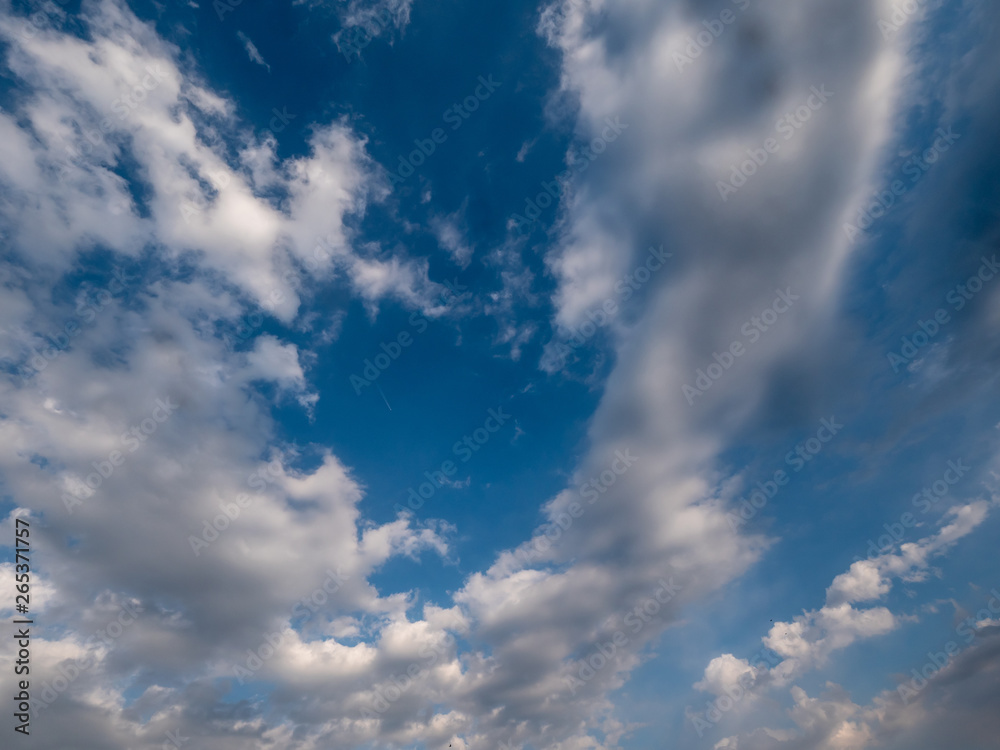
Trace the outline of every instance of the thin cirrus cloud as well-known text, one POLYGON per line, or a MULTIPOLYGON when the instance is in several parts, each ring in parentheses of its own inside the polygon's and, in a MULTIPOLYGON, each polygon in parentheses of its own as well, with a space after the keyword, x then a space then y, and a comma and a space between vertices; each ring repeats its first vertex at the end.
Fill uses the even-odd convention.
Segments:
POLYGON ((243 44, 248 56, 250 60, 259 65, 266 68, 270 73, 270 65, 266 62, 256 46, 250 38, 242 31, 238 31, 237 36, 243 44))

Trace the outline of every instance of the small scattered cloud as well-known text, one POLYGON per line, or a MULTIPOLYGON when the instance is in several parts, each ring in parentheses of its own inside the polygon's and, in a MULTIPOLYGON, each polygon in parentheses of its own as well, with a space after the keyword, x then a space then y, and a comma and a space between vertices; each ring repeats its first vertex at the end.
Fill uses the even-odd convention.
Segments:
POLYGON ((253 42, 244 32, 238 30, 237 35, 242 42, 250 60, 259 65, 266 68, 270 72, 270 65, 266 62, 253 42))

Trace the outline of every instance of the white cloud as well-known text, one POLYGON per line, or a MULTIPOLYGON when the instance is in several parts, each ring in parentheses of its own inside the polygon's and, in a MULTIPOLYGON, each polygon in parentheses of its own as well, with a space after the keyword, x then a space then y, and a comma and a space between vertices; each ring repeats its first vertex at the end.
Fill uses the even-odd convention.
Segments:
POLYGON ((256 46, 250 38, 242 31, 238 31, 237 35, 243 44, 250 60, 259 65, 266 68, 270 73, 270 65, 264 59, 256 46))
MULTIPOLYGON (((259 142, 230 114, 235 108, 179 67, 177 52, 124 7, 110 0, 88 4, 86 17, 94 35, 93 43, 52 31, 25 38, 9 16, 0 25, 0 31, 12 42, 7 63, 28 89, 21 114, 36 138, 30 140, 8 113, 0 113, 0 126, 12 137, 3 141, 23 166, 7 178, 23 197, 5 210, 13 241, 20 247, 45 248, 31 256, 38 263, 66 263, 74 252, 100 244, 133 257, 152 244, 168 259, 196 253, 202 268, 215 273, 284 320, 291 320, 311 279, 360 264, 385 263, 409 270, 406 277, 383 287, 408 304, 426 305, 435 288, 408 259, 369 259, 356 255, 345 217, 363 215, 367 202, 384 198, 387 192, 360 138, 343 122, 316 126, 310 138, 310 154, 276 163, 273 138, 259 142), (113 171, 126 156, 134 160, 148 194, 141 212, 125 180, 113 171), (227 162, 220 132, 245 144, 240 165, 227 162), (281 206, 264 197, 260 191, 277 186, 289 196, 281 206)), ((366 283, 363 294, 371 305, 377 304, 379 291, 366 283)), ((286 120, 298 116, 283 109, 286 120)))
POLYGON ((430 225, 439 243, 451 256, 454 262, 462 268, 466 268, 470 262, 475 248, 467 242, 465 231, 462 226, 463 220, 464 206, 454 213, 441 217, 432 218, 430 225))
MULTIPOLYGON (((895 615, 883 605, 858 610, 852 604, 881 598, 890 591, 894 578, 910 582, 923 580, 933 558, 942 554, 982 523, 988 515, 989 504, 983 500, 953 508, 945 516, 957 519, 943 526, 937 534, 901 546, 899 553, 890 552, 873 559, 855 562, 846 573, 837 576, 827 591, 827 604, 817 610, 805 611, 790 622, 775 622, 761 642, 783 660, 769 669, 763 666, 748 677, 749 664, 727 653, 715 658, 706 667, 704 679, 694 684, 696 689, 722 695, 738 684, 750 696, 757 697, 772 689, 785 687, 809 671, 824 667, 831 655, 859 641, 887 634, 898 628, 906 618, 895 615)), ((848 720, 859 708, 847 701, 851 709, 844 713, 842 702, 824 703, 807 697, 804 691, 793 685, 789 691, 797 706, 789 714, 807 737, 817 725, 829 732, 817 747, 868 748, 873 738, 869 726, 848 720)), ((753 748, 765 736, 773 738, 773 730, 755 729, 743 736, 727 738, 723 747, 743 747, 746 739, 753 748)), ((789 747, 799 747, 800 734, 793 733, 786 738, 796 738, 789 747)))

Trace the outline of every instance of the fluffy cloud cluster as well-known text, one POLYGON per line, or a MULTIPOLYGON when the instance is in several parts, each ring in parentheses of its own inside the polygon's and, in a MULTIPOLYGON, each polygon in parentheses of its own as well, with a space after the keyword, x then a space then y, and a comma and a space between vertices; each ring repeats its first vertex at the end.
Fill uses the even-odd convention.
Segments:
MULTIPOLYGON (((991 503, 980 501, 952 508, 947 515, 954 518, 931 537, 900 545, 900 550, 853 563, 847 572, 837 576, 827 591, 826 606, 806 612, 789 622, 775 622, 761 643, 782 659, 775 666, 751 666, 748 661, 726 653, 713 659, 705 669, 704 679, 693 686, 728 701, 727 712, 738 702, 737 714, 749 723, 753 716, 751 707, 767 692, 786 687, 809 671, 824 667, 831 655, 859 641, 887 634, 900 627, 907 618, 896 615, 884 606, 854 607, 855 603, 879 600, 890 592, 893 578, 912 583, 926 579, 933 558, 942 554, 986 521, 991 503)), ((766 739, 781 747, 867 748, 874 743, 875 734, 889 727, 881 711, 869 710, 859 724, 860 710, 839 687, 833 685, 835 698, 824 702, 809 698, 803 689, 793 684, 789 691, 794 707, 787 713, 798 730, 757 729, 719 741, 718 748, 757 747, 766 739), (818 742, 814 729, 821 726, 825 738, 818 742)), ((903 690, 892 698, 887 690, 877 703, 907 706, 909 695, 903 690)), ((939 682, 958 667, 952 663, 935 665, 933 680, 939 682)), ((703 730, 719 717, 694 717, 695 726, 703 730)), ((979 621, 975 626, 988 637, 992 621, 979 621)))

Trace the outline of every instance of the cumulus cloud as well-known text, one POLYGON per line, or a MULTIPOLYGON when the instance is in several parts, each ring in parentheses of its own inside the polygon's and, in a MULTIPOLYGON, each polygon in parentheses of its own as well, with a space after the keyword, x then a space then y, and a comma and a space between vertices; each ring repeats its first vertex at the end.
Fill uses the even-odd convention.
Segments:
MULTIPOLYGON (((65 264, 75 251, 98 245, 135 257, 152 244, 164 258, 178 259, 192 253, 200 256, 200 265, 286 322, 295 316, 303 290, 311 278, 364 264, 388 264, 406 270, 406 278, 379 288, 419 306, 435 288, 410 259, 368 257, 352 247, 348 218, 362 216, 369 201, 382 199, 387 191, 365 151, 365 142, 342 123, 318 125, 310 137, 310 154, 276 163, 273 140, 260 141, 230 115, 234 108, 179 66, 178 52, 122 6, 112 2, 84 4, 93 42, 52 30, 29 37, 19 34, 16 21, 8 16, 0 29, 11 43, 7 63, 28 89, 20 116, 28 125, 19 128, 11 113, 0 113, 3 125, 13 137, 4 143, 26 166, 8 177, 20 197, 4 208, 15 246, 41 248, 33 257, 40 263, 65 264), (227 159, 220 134, 227 133, 244 147, 240 164, 227 159), (134 159, 142 184, 131 184, 120 175, 120 164, 134 159), (263 194, 276 188, 288 198, 279 203, 263 194)), ((375 304, 378 292, 367 284, 366 297, 375 304)))
POLYGON ((1000 683, 998 663, 1000 628, 988 627, 979 629, 975 643, 951 659, 941 651, 938 663, 929 662, 927 655, 913 664, 920 681, 911 674, 899 677, 900 686, 880 693, 867 705, 858 705, 841 686, 827 682, 825 694, 813 699, 802 688, 793 687, 790 692, 793 702, 787 713, 793 729, 759 728, 742 735, 725 737, 714 746, 722 750, 764 750, 769 747, 787 750, 866 750, 873 748, 929 750, 952 743, 962 746, 989 746, 999 726, 990 702, 1000 683))
MULTIPOLYGON (((979 501, 950 509, 945 516, 955 518, 934 535, 901 546, 900 550, 853 563, 848 571, 837 576, 827 591, 827 604, 816 610, 805 611, 790 622, 775 622, 762 640, 763 645, 782 659, 772 667, 752 668, 747 661, 726 653, 713 659, 707 666, 702 680, 693 685, 696 689, 720 696, 738 696, 741 701, 750 698, 741 708, 745 711, 753 700, 779 688, 786 687, 809 671, 824 667, 832 654, 860 641, 884 635, 897 629, 907 617, 896 615, 883 605, 857 609, 853 603, 880 599, 891 591, 893 578, 911 582, 924 580, 933 557, 941 555, 983 522, 988 515, 989 503, 979 501)), ((848 700, 823 701, 809 698, 799 686, 792 685, 788 691, 795 704, 788 714, 802 732, 754 728, 739 737, 734 736, 721 741, 721 747, 758 747, 760 742, 789 740, 788 747, 868 748, 875 740, 869 721, 860 724, 853 720, 861 709, 848 700)))

